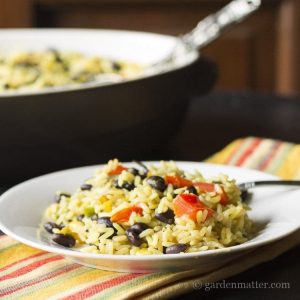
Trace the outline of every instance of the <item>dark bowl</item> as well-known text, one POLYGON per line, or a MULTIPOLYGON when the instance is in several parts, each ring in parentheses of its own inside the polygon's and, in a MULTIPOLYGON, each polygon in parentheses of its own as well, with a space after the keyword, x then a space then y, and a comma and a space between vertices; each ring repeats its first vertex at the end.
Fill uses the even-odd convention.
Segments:
MULTIPOLYGON (((1 173, 0 180, 4 183, 14 183, 27 178, 60 169, 104 162, 111 158, 117 157, 123 160, 140 159, 158 159, 163 156, 165 147, 169 140, 178 130, 184 117, 190 98, 193 94, 204 94, 212 88, 216 78, 215 65, 197 55, 194 59, 165 72, 130 81, 102 86, 84 86, 75 89, 69 88, 36 92, 5 95, 0 95, 0 135, 1 139, 0 156, 1 173)), ((55 36, 60 30, 50 30, 55 36)), ((41 32, 41 30, 28 30, 25 32, 41 32)), ((137 35, 147 36, 146 32, 137 35)))

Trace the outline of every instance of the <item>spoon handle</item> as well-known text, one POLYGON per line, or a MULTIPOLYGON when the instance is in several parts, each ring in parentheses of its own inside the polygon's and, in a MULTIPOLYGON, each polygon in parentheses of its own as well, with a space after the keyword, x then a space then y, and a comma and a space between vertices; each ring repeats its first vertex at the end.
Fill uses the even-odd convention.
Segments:
POLYGON ((261 3, 261 0, 234 0, 220 10, 216 13, 210 15, 198 23, 198 25, 190 32, 182 36, 181 39, 189 48, 195 49, 199 49, 205 46, 220 36, 221 33, 229 28, 233 25, 242 21, 246 17, 251 14, 258 9, 261 3))
POLYGON ((247 182, 238 184, 238 187, 242 190, 247 190, 254 187, 267 185, 288 186, 300 186, 300 180, 269 180, 265 181, 259 181, 247 182))

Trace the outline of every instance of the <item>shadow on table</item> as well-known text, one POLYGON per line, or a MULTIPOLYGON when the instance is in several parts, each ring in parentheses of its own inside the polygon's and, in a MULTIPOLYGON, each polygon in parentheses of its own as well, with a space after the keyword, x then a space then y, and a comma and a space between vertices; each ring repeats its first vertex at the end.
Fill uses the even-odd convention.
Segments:
POLYGON ((291 299, 299 299, 300 289, 299 282, 300 258, 299 260, 300 246, 299 246, 285 253, 274 260, 260 265, 249 270, 243 273, 219 282, 219 288, 201 289, 185 295, 174 298, 171 300, 177 300, 184 299, 189 300, 204 299, 241 300, 266 299, 266 298, 274 300, 291 299), (276 288, 259 288, 259 285, 263 286, 264 284, 270 285, 274 284, 276 288), (228 286, 240 286, 240 288, 228 288, 228 286), (254 288, 245 288, 250 285, 254 288))

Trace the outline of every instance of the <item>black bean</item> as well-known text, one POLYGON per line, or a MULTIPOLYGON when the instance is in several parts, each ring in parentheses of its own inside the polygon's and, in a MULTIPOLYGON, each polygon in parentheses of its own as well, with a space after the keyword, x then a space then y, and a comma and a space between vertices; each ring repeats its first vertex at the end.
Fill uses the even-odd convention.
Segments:
POLYGON ((91 190, 92 189, 92 185, 90 184, 83 184, 82 186, 81 184, 81 189, 82 191, 91 190))
POLYGON ((121 64, 115 61, 114 62, 113 60, 112 65, 113 70, 118 71, 120 71, 122 68, 121 64))
POLYGON ((146 180, 149 185, 155 189, 162 192, 166 189, 167 186, 164 179, 162 177, 158 176, 151 176, 146 179, 146 180))
POLYGON ((123 188, 129 191, 133 190, 135 187, 136 186, 132 183, 126 182, 124 184, 123 182, 122 188, 123 188))
POLYGON ((143 162, 136 160, 132 160, 144 169, 142 170, 140 170, 138 175, 143 179, 147 177, 149 170, 146 165, 142 163, 143 162))
POLYGON ((140 175, 141 179, 145 179, 147 177, 148 173, 148 172, 144 170, 139 172, 139 177, 140 175))
POLYGON ((198 195, 198 193, 197 189, 193 186, 189 186, 187 189, 188 192, 192 194, 198 195))
POLYGON ((126 234, 128 239, 132 244, 136 246, 140 246, 143 242, 143 241, 139 236, 140 233, 145 230, 149 228, 147 224, 143 223, 135 223, 135 224, 130 227, 130 228, 126 230, 126 234))
POLYGON ((241 195, 240 196, 242 201, 244 201, 249 200, 250 196, 250 192, 249 194, 248 190, 241 190, 241 195))
POLYGON ((132 161, 136 163, 143 168, 148 174, 149 170, 146 165, 142 163, 143 162, 136 160, 134 160, 132 161))
POLYGON ((128 168, 130 169, 126 170, 135 176, 139 175, 139 170, 135 168, 128 168))
POLYGON ((48 222, 44 224, 44 227, 47 232, 52 233, 53 233, 53 229, 60 229, 64 228, 62 226, 57 224, 53 222, 48 222))
POLYGON ((54 198, 55 202, 59 203, 61 200, 61 199, 63 196, 68 198, 72 196, 68 193, 60 193, 56 195, 55 196, 55 200, 54 198))
POLYGON ((143 231, 149 228, 149 226, 147 224, 143 223, 136 223, 129 228, 139 234, 143 231))
POLYGON ((54 56, 55 61, 63 66, 64 70, 67 71, 68 71, 69 68, 65 61, 61 58, 59 51, 53 48, 49 48, 48 50, 50 53, 51 51, 54 56))
POLYGON ((105 224, 107 228, 108 227, 113 227, 113 223, 111 222, 110 217, 101 217, 97 219, 97 223, 100 224, 105 224))
POLYGON ((117 179, 113 182, 113 186, 118 189, 122 189, 123 188, 129 191, 133 190, 135 187, 136 186, 132 183, 126 182, 124 182, 121 187, 118 183, 118 180, 117 179))
POLYGON ((170 209, 169 208, 166 212, 160 213, 156 213, 155 216, 157 219, 164 223, 170 224, 174 224, 174 216, 175 218, 174 212, 170 209))
POLYGON ((165 250, 165 254, 174 254, 182 252, 185 252, 187 249, 188 248, 187 245, 183 244, 178 243, 180 244, 175 244, 166 248, 165 250))
POLYGON ((65 247, 69 247, 69 248, 74 246, 76 242, 74 238, 70 235, 58 234, 54 234, 52 238, 52 240, 56 243, 61 245, 65 247))
POLYGON ((118 179, 114 180, 113 185, 115 188, 119 189, 123 188, 118 184, 118 180, 116 180, 118 179))
POLYGON ((139 246, 143 243, 143 241, 139 236, 139 235, 136 231, 131 229, 132 228, 130 228, 126 230, 126 234, 128 239, 133 245, 138 247, 139 246))
POLYGON ((110 219, 110 217, 101 217, 97 219, 97 223, 100 224, 106 224, 104 225, 108 228, 112 228, 114 231, 114 236, 117 232, 117 231, 113 225, 113 224, 110 219))

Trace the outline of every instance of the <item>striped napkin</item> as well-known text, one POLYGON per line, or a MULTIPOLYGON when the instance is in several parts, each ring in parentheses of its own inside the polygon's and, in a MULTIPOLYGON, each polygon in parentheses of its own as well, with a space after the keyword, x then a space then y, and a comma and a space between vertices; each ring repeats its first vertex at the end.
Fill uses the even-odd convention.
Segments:
MULTIPOLYGON (((214 282, 239 273, 263 262, 274 258, 300 242, 300 233, 297 232, 284 240, 261 247, 243 257, 243 264, 238 261, 234 261, 217 270, 204 274, 197 270, 175 273, 141 274, 118 273, 87 268, 74 263, 59 255, 45 252, 23 245, 7 236, 0 237, 0 299, 115 299, 163 299, 193 291, 193 283, 198 282, 214 282)), ((233 165, 257 169, 274 174, 286 179, 300 179, 300 145, 254 137, 235 140, 222 150, 211 157, 206 161, 214 163, 233 165)))

